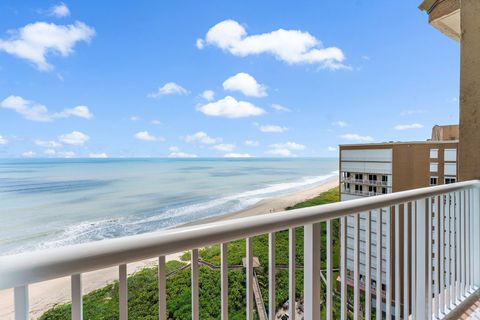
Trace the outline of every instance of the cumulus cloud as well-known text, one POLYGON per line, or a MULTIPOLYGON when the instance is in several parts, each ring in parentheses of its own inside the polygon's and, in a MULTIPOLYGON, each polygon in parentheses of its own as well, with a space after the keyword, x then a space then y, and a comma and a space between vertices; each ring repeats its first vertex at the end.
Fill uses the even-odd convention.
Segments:
POLYGON ((202 131, 195 133, 196 134, 186 136, 184 140, 188 143, 197 142, 203 144, 214 144, 219 142, 223 140, 220 138, 214 138, 210 137, 207 133, 206 133, 202 131))
POLYGON ((108 158, 108 155, 105 153, 90 153, 89 156, 89 158, 108 158))
POLYGON ((4 137, 0 135, 0 145, 3 145, 8 143, 8 140, 4 137))
POLYGON ((347 133, 349 134, 346 134, 340 135, 340 138, 347 140, 359 142, 371 142, 375 140, 370 136, 365 136, 357 134, 347 133))
POLYGON ((271 107, 275 110, 281 112, 289 112, 293 111, 291 109, 281 105, 277 104, 272 104, 271 107))
POLYGON ((24 157, 28 157, 30 158, 35 156, 37 154, 33 151, 25 151, 27 152, 23 152, 22 155, 24 157))
POLYGON ((169 149, 171 153, 167 156, 170 158, 195 158, 198 156, 195 154, 191 154, 183 152, 181 152, 179 148, 176 146, 171 146, 169 149))
POLYGON ((61 118, 68 118, 72 116, 87 119, 91 119, 93 115, 87 106, 79 106, 61 111, 56 113, 51 113, 46 106, 23 98, 19 96, 10 95, 2 101, 0 103, 0 108, 9 109, 14 111, 22 116, 27 120, 43 122, 49 122, 61 118))
POLYGON ((306 149, 305 145, 294 142, 287 142, 283 143, 279 143, 273 144, 268 147, 272 148, 266 152, 268 154, 282 156, 293 156, 295 155, 291 152, 293 151, 297 151, 306 149))
POLYGON ((141 119, 141 117, 134 115, 132 117, 131 115, 129 119, 134 122, 142 120, 141 119))
POLYGON ((257 141, 251 140, 247 140, 243 143, 245 143, 245 145, 255 147, 259 146, 259 142, 257 141))
POLYGON ((215 94, 213 90, 205 90, 201 95, 202 98, 208 101, 212 101, 214 98, 215 94))
POLYGON ((337 147, 329 146, 328 146, 327 150, 330 152, 334 152, 338 150, 337 147))
POLYGON ((47 60, 47 55, 53 54, 65 57, 71 55, 74 51, 74 46, 79 42, 89 42, 95 33, 95 30, 84 23, 78 22, 68 25, 58 25, 53 23, 37 22, 25 26, 17 30, 9 30, 10 39, 0 39, 0 50, 19 58, 27 60, 34 64, 39 71, 49 71, 54 68, 47 60))
POLYGON ((253 116, 258 116, 264 114, 265 112, 263 109, 256 106, 249 102, 242 101, 238 101, 234 98, 230 96, 226 96, 226 97, 217 101, 202 105, 198 107, 198 110, 206 115, 211 116, 216 116, 230 118, 237 118, 253 116))
POLYGON ((56 151, 55 149, 46 149, 44 152, 45 155, 50 156, 55 156, 57 152, 56 151))
POLYGON ((166 140, 162 137, 159 137, 151 135, 148 131, 140 131, 142 132, 137 132, 134 136, 136 139, 144 141, 162 141, 166 140))
POLYGON ((292 152, 288 149, 283 148, 281 149, 272 149, 267 151, 266 153, 268 154, 282 156, 291 156, 292 154, 292 152))
POLYGON ((325 48, 320 40, 311 35, 310 33, 299 30, 288 30, 280 29, 266 33, 254 35, 248 35, 246 29, 236 21, 232 20, 224 20, 209 29, 204 39, 197 40, 197 48, 202 49, 207 45, 216 46, 224 51, 236 56, 243 57, 251 55, 268 54, 272 55, 278 60, 291 64, 315 64, 326 69, 336 70, 348 67, 343 64, 345 56, 342 50, 336 47, 331 47, 325 48))
POLYGON ((288 128, 286 127, 275 125, 260 125, 259 128, 260 131, 266 133, 282 133, 288 131, 288 128))
POLYGON ((343 128, 348 126, 348 123, 345 121, 336 121, 331 124, 335 126, 341 127, 343 128))
POLYGON ((72 145, 82 145, 87 142, 90 138, 89 136, 81 132, 77 131, 71 131, 73 132, 67 134, 63 134, 58 137, 58 140, 62 143, 72 145))
POLYGON ((219 144, 214 146, 211 148, 219 151, 228 152, 229 152, 234 150, 236 146, 233 144, 219 144))
POLYGON ((251 158, 252 156, 250 154, 246 153, 228 153, 223 156, 226 158, 251 158))
POLYGON ((38 139, 34 141, 35 145, 46 148, 58 148, 62 146, 62 144, 56 141, 52 140, 44 141, 46 140, 40 140, 38 139))
POLYGON ((229 78, 223 82, 223 86, 224 90, 231 91, 238 91, 242 93, 246 96, 253 97, 262 97, 267 96, 266 87, 263 85, 258 83, 255 78, 247 73, 241 72, 229 78))
POLYGON ((422 109, 406 109, 401 112, 401 115, 404 116, 420 114, 426 113, 426 111, 422 109))
POLYGON ((270 145, 271 148, 278 149, 300 150, 304 150, 306 147, 306 146, 295 142, 287 142, 283 143, 279 143, 270 145))
POLYGON ((60 18, 66 17, 70 15, 70 11, 67 5, 63 3, 58 4, 50 8, 49 13, 52 17, 53 16, 60 18))
POLYGON ((410 124, 400 124, 395 126, 394 129, 397 130, 404 130, 419 129, 425 127, 421 124, 417 123, 414 123, 410 124))
POLYGON ((76 156, 75 152, 71 151, 66 151, 64 152, 57 152, 57 156, 59 157, 66 158, 72 158, 76 156))
POLYGON ((152 98, 158 98, 165 95, 185 95, 189 94, 189 91, 180 85, 173 82, 168 82, 163 86, 158 88, 157 91, 148 94, 147 97, 152 98))

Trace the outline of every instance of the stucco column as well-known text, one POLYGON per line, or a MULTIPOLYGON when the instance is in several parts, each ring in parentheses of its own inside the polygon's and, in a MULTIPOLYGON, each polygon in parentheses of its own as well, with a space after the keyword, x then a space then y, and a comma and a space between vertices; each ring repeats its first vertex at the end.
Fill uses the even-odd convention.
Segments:
POLYGON ((463 181, 467 180, 480 178, 480 0, 461 0, 461 58, 460 91, 460 125, 459 162, 459 179, 463 181))

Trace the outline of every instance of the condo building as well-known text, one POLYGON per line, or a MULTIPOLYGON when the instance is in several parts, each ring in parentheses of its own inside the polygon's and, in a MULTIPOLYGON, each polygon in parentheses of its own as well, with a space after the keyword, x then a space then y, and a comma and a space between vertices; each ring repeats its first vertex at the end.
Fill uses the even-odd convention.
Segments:
MULTIPOLYGON (((426 141, 404 142, 393 142, 347 145, 339 145, 339 164, 340 194, 341 202, 359 198, 379 195, 436 185, 455 183, 457 179, 458 126, 433 126, 431 139, 426 141)), ((388 275, 393 276, 393 272, 387 273, 387 268, 391 270, 394 259, 400 259, 403 265, 402 247, 397 255, 394 246, 395 232, 393 214, 389 208, 384 208, 381 213, 382 244, 381 259, 382 291, 386 291, 386 284, 395 282, 387 280, 388 275), (391 259, 386 259, 389 254, 391 259)), ((371 244, 370 254, 371 264, 371 288, 377 288, 377 267, 378 263, 377 254, 377 220, 381 210, 371 212, 370 238, 371 244)), ((361 286, 365 289, 366 231, 367 213, 362 213, 359 220, 360 256, 359 274, 361 286)), ((354 270, 354 242, 355 219, 352 215, 347 220, 347 240, 346 244, 347 276, 352 275, 354 270)), ((403 238, 405 225, 400 221, 400 243, 404 243, 403 238)), ((436 215, 434 206, 432 201, 432 213, 436 215)), ((392 292, 395 288, 389 288, 392 292)))

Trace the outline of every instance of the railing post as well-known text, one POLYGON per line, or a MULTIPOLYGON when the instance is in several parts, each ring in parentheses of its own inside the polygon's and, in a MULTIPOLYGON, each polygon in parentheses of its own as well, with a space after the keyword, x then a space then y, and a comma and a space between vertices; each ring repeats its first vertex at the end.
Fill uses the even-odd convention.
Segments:
POLYGON ((28 320, 29 318, 29 295, 28 286, 27 285, 23 286, 14 288, 14 300, 15 320, 28 320))
MULTIPOLYGON (((320 319, 320 272, 320 223, 306 225, 304 228, 304 319, 320 319)), ((345 250, 345 248, 341 248, 341 250, 345 250)))
POLYGON ((416 221, 415 222, 416 241, 413 245, 415 246, 415 266, 414 264, 416 278, 413 282, 415 286, 415 296, 412 298, 415 299, 415 310, 413 310, 414 318, 417 319, 429 319, 428 312, 428 299, 432 298, 427 296, 429 291, 427 287, 431 284, 428 281, 428 261, 426 260, 432 257, 427 257, 429 242, 428 244, 427 228, 428 211, 426 205, 426 199, 424 199, 415 201, 415 215, 412 220, 416 221))
POLYGON ((474 272, 472 281, 475 287, 478 288, 480 287, 480 232, 477 231, 480 230, 480 188, 476 186, 473 190, 473 208, 471 208, 472 212, 473 220, 473 226, 472 230, 477 230, 471 233, 472 241, 471 245, 473 246, 473 268, 474 272))

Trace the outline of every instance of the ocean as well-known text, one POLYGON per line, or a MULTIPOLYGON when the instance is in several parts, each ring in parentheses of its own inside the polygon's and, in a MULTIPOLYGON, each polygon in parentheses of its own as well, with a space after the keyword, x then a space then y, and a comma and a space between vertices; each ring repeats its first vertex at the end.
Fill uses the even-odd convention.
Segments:
POLYGON ((223 215, 248 208, 262 200, 318 186, 334 178, 338 173, 338 160, 333 158, 316 158, 272 159, 259 158, 253 159, 0 159, 0 255, 10 254, 137 234, 164 229, 204 218, 223 215))

